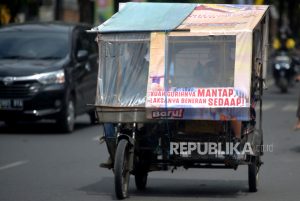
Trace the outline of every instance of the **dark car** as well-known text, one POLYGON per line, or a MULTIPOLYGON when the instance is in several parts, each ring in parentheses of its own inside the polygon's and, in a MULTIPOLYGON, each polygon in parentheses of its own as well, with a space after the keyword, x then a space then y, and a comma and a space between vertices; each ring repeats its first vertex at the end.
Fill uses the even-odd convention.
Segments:
POLYGON ((97 46, 95 40, 95 35, 85 32, 92 27, 82 24, 46 23, 28 24, 11 25, 0 29, 0 121, 5 121, 8 125, 20 120, 55 119, 62 132, 71 132, 74 128, 74 123, 76 115, 85 113, 89 113, 93 122, 95 120, 92 108, 87 107, 87 103, 93 103, 95 98, 96 91, 97 71, 97 46))

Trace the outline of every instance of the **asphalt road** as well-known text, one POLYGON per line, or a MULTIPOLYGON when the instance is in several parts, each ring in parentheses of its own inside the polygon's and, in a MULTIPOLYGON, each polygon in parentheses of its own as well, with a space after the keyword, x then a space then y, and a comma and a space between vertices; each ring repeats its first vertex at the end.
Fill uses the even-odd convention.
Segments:
MULTIPOLYGON (((87 115, 77 119, 76 129, 73 134, 60 134, 55 132, 55 127, 50 123, 45 122, 34 124, 23 123, 11 128, 7 127, 0 123, 0 201, 87 201, 114 200, 113 175, 111 171, 99 168, 98 164, 108 158, 105 144, 99 145, 96 138, 102 134, 102 126, 90 126, 87 115)), ((247 181, 247 166, 241 166, 236 170, 194 169, 185 170, 181 169, 174 172, 154 172, 149 174, 148 189, 144 192, 137 192, 134 185, 134 180, 131 176, 129 200, 186 200, 239 200, 294 201, 299 200, 300 164, 300 131, 296 132, 291 129, 296 121, 295 114, 300 83, 287 94, 280 94, 274 86, 270 87, 265 93, 264 100, 264 143, 274 148, 263 156, 264 164, 261 169, 259 189, 257 193, 249 193, 247 181)))

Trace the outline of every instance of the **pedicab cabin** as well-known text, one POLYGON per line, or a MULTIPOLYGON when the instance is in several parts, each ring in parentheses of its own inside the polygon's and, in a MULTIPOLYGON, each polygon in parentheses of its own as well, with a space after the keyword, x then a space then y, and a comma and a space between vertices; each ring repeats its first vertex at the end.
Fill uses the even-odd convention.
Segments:
POLYGON ((205 4, 143 3, 127 3, 122 5, 120 11, 103 24, 90 30, 98 33, 99 57, 99 69, 96 105, 100 120, 104 122, 137 122, 154 121, 158 119, 215 120, 238 120, 245 121, 250 119, 250 110, 256 100, 256 90, 259 81, 265 78, 267 62, 268 24, 268 6, 262 5, 227 5, 205 4))

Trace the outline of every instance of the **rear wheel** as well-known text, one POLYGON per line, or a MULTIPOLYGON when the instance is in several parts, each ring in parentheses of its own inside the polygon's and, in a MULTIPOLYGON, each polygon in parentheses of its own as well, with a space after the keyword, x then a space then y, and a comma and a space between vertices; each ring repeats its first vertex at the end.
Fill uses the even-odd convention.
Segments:
POLYGON ((144 190, 146 189, 147 181, 148 174, 146 173, 136 173, 135 177, 135 181, 136 187, 138 190, 144 190))
POLYGON ((4 122, 7 127, 11 127, 16 125, 17 123, 17 121, 13 120, 5 120, 5 122, 4 122))
POLYGON ((258 180, 258 172, 259 168, 258 161, 257 157, 255 157, 255 161, 252 163, 248 165, 248 178, 249 188, 249 192, 257 192, 258 180))
POLYGON ((129 151, 130 149, 128 141, 124 139, 122 139, 118 144, 115 156, 114 168, 115 178, 115 191, 117 199, 123 199, 127 197, 128 195, 128 189, 130 176, 129 167, 129 155, 130 155, 129 151))

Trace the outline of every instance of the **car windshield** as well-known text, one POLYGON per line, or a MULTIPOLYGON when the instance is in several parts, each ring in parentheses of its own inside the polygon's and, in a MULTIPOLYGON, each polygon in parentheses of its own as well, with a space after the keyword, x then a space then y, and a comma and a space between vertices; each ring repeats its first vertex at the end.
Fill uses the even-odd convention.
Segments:
POLYGON ((6 32, 0 32, 0 59, 61 59, 65 57, 68 53, 69 49, 68 48, 68 34, 65 32, 44 32, 38 31, 34 32, 30 31, 10 31, 6 32))

